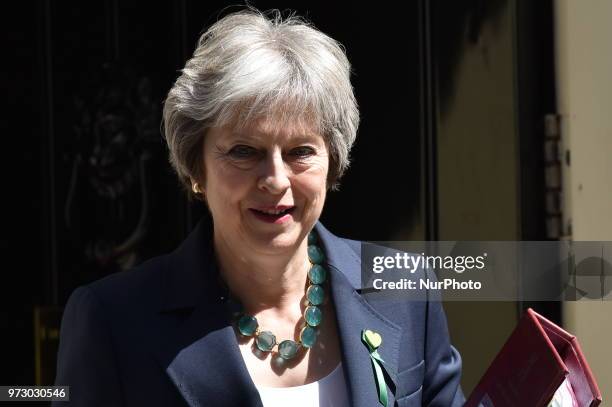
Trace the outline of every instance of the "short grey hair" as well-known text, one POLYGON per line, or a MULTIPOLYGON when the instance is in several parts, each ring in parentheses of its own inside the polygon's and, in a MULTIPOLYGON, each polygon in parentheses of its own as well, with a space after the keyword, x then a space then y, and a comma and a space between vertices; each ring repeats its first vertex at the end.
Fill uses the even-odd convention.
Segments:
POLYGON ((238 127, 246 125, 259 117, 274 115, 282 126, 285 121, 306 119, 325 138, 330 154, 328 185, 331 189, 337 188, 339 180, 349 165, 349 152, 355 140, 359 122, 359 111, 350 80, 351 67, 341 44, 318 30, 302 18, 292 14, 283 19, 279 10, 263 13, 250 8, 226 16, 215 23, 200 37, 196 50, 169 92, 164 104, 163 115, 164 134, 169 148, 170 161, 186 190, 191 191, 191 182, 200 178, 203 173, 203 140, 206 130, 211 127, 230 125, 238 127))

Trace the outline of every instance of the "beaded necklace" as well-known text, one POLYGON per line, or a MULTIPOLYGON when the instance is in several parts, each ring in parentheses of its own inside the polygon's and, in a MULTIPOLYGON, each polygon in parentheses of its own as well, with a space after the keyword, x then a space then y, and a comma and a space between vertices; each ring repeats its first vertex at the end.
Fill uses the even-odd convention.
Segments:
POLYGON ((322 265, 325 257, 323 251, 317 244, 318 238, 313 230, 308 234, 308 256, 311 266, 308 272, 308 283, 306 291, 307 303, 303 315, 303 325, 297 340, 286 339, 277 344, 276 336, 272 332, 260 329, 257 319, 253 316, 242 313, 237 320, 237 328, 240 334, 246 337, 254 337, 257 348, 263 352, 272 352, 276 345, 279 356, 286 360, 294 358, 297 354, 300 348, 310 349, 316 343, 318 327, 322 320, 322 312, 319 306, 324 302, 325 292, 322 285, 326 279, 327 271, 322 265))

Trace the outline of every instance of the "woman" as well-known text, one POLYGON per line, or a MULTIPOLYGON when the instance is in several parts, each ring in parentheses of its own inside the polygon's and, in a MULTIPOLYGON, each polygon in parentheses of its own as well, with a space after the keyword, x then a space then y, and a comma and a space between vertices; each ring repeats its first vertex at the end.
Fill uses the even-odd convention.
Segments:
POLYGON ((61 330, 57 384, 69 385, 71 401, 74 405, 221 406, 277 406, 290 404, 309 406, 459 406, 464 401, 459 385, 461 358, 449 342, 444 314, 439 302, 394 304, 366 302, 360 295, 360 244, 335 237, 318 222, 328 189, 333 189, 349 164, 349 151, 355 139, 359 116, 350 81, 350 65, 339 44, 294 16, 283 21, 277 12, 268 17, 252 10, 226 15, 205 33, 165 101, 164 113, 165 133, 172 165, 188 191, 204 201, 211 212, 212 228, 201 222, 176 252, 149 261, 130 272, 117 274, 76 290, 67 304, 61 330))

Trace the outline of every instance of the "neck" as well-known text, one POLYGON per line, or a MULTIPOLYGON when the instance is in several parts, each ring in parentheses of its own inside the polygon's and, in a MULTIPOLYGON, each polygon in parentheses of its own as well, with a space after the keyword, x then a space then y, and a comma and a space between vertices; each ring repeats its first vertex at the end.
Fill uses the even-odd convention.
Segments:
POLYGON ((221 275, 233 295, 239 298, 245 309, 250 313, 256 313, 263 310, 273 308, 280 310, 293 307, 303 298, 307 277, 307 273, 310 266, 308 260, 306 238, 301 242, 297 249, 285 255, 273 254, 246 253, 235 250, 232 245, 215 235, 214 246, 221 275))

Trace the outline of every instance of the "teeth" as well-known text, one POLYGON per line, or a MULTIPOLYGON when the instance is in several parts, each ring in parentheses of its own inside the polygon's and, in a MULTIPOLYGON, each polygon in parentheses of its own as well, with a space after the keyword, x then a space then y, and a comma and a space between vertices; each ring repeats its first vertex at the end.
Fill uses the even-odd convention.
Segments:
POLYGON ((283 213, 287 211, 287 209, 282 209, 284 210, 261 210, 261 212, 271 215, 277 215, 283 213))

